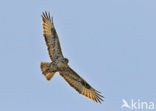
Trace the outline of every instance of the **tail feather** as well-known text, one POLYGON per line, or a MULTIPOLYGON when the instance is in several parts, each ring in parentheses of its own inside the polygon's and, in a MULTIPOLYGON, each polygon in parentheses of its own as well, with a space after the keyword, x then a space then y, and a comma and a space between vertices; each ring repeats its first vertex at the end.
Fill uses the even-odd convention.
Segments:
POLYGON ((40 66, 42 73, 48 81, 50 81, 55 73, 56 72, 44 72, 48 70, 50 63, 48 62, 42 62, 41 61, 40 66))

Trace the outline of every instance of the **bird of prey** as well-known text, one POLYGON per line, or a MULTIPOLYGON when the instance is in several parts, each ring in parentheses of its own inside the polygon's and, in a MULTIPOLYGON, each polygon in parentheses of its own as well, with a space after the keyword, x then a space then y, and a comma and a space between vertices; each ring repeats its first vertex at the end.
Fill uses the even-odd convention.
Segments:
POLYGON ((63 77, 66 82, 80 94, 81 94, 86 97, 87 97, 92 100, 98 103, 101 103, 103 96, 99 94, 100 92, 96 90, 92 87, 81 77, 68 65, 68 59, 63 56, 59 40, 58 35, 55 29, 52 17, 50 17, 50 13, 47 13, 46 11, 44 12, 43 12, 41 16, 42 22, 42 26, 43 34, 47 47, 47 48, 51 62, 41 62, 40 65, 41 70, 43 75, 44 75, 47 80, 51 80, 54 74, 57 72, 63 77))

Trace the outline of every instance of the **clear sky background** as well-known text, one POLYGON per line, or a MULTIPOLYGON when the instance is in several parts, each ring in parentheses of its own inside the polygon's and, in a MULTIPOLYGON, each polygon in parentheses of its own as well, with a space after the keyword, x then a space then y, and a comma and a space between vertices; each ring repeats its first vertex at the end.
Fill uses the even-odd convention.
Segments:
POLYGON ((156 103, 156 23, 156 0, 74 0, 24 0, 0 0, 0 66, 1 70, 0 79, 0 110, 3 111, 81 111, 121 111, 122 99, 129 101, 132 99, 149 102, 152 101, 156 103), (103 104, 98 104, 80 95, 68 85, 58 73, 53 77, 52 81, 48 82, 41 73, 40 68, 40 62, 46 62, 50 61, 42 33, 41 24, 41 13, 46 10, 49 11, 54 18, 54 23, 60 39, 62 49, 65 57, 69 59, 69 65, 82 77, 105 97, 103 104))

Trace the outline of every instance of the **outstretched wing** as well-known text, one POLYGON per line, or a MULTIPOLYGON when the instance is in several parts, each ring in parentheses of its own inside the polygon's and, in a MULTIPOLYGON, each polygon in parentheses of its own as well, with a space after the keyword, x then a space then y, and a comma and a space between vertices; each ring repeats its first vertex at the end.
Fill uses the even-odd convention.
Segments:
POLYGON ((93 88, 83 79, 73 70, 69 67, 67 67, 64 71, 60 71, 59 73, 66 81, 69 85, 75 89, 78 93, 83 95, 83 96, 87 97, 92 100, 98 103, 99 102, 100 104, 102 100, 103 102, 103 96, 102 96, 98 93, 101 93, 97 91, 93 88))
POLYGON ((63 56, 60 45, 58 36, 54 26, 53 21, 50 17, 50 13, 47 13, 46 11, 44 12, 43 12, 41 16, 42 20, 42 24, 43 34, 47 47, 48 52, 51 60, 52 61, 61 56, 63 56))

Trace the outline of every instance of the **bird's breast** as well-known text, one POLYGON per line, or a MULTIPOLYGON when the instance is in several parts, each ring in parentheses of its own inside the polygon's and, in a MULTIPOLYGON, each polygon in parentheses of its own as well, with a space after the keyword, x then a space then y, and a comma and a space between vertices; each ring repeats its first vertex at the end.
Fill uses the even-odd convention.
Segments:
POLYGON ((66 67, 66 64, 63 62, 58 62, 57 65, 58 68, 62 68, 66 67))

